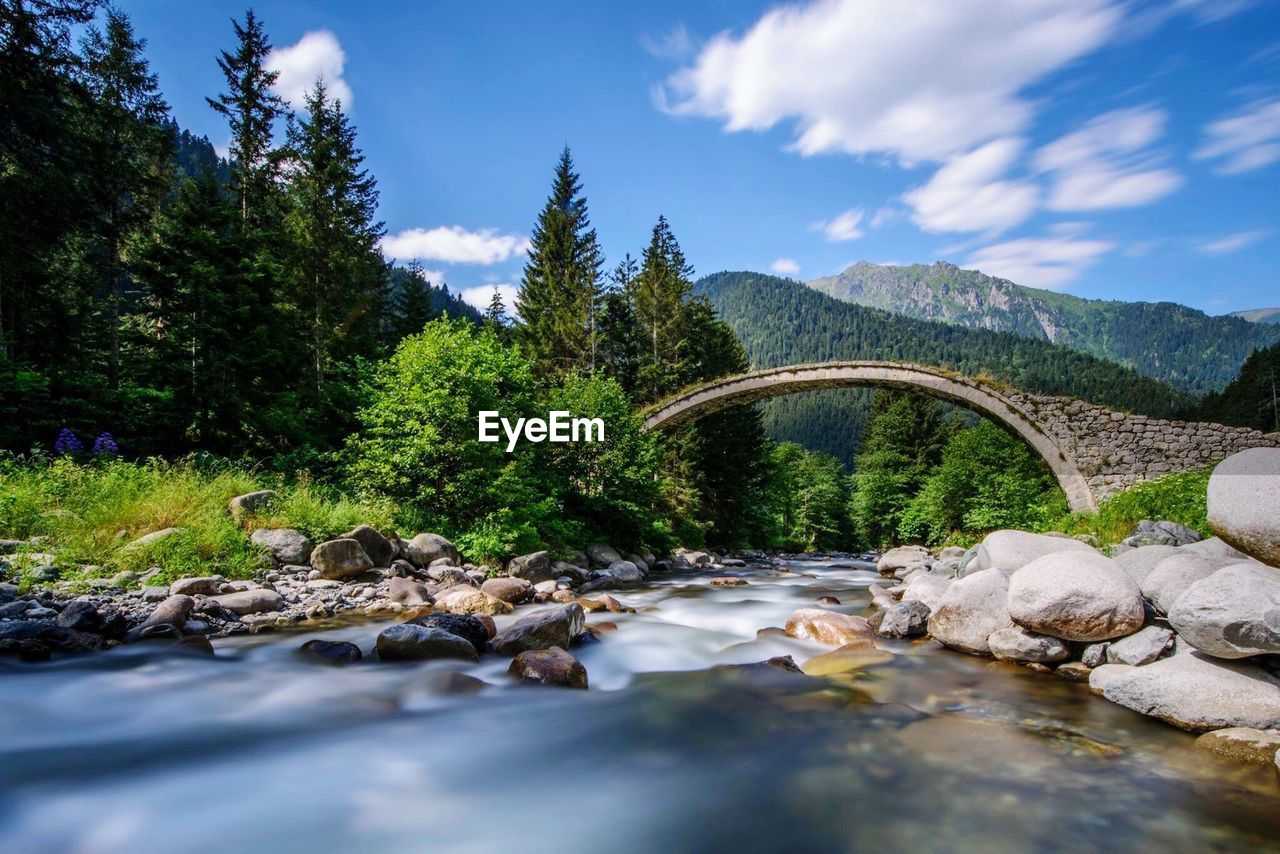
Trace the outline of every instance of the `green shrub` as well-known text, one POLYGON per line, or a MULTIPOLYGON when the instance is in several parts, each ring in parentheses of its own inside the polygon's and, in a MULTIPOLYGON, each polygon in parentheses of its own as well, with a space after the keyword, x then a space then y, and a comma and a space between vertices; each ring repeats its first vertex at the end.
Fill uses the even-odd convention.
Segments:
POLYGON ((1137 522, 1144 519, 1167 520, 1193 528, 1205 536, 1213 536, 1206 522, 1207 486, 1211 468, 1166 475, 1156 480, 1140 483, 1102 502, 1097 513, 1083 513, 1064 515, 1049 526, 1073 535, 1089 534, 1104 545, 1117 543, 1127 537, 1137 522))

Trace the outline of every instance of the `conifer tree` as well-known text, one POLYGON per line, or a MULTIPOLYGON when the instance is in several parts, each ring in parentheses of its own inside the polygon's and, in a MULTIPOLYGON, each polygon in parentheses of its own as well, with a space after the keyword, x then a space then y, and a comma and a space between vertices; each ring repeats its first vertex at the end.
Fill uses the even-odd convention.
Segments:
POLYGON ((485 325, 495 329, 503 329, 506 325, 507 319, 504 301, 499 287, 495 285, 493 293, 485 314, 485 325))
POLYGON ((685 329, 685 305, 692 288, 693 268, 686 260, 676 238, 664 216, 660 216, 652 231, 650 244, 644 251, 641 269, 632 284, 636 317, 645 334, 646 340, 640 368, 641 381, 645 388, 648 401, 653 401, 679 388, 682 383, 681 361, 684 357, 684 343, 688 341, 685 329))
POLYGON ((537 220, 516 306, 521 322, 518 331, 519 341, 532 360, 538 375, 544 379, 560 377, 575 369, 594 370, 597 357, 597 329, 603 259, 595 230, 591 226, 579 176, 574 170, 571 154, 566 145, 557 164, 552 192, 537 220))
POLYGON ((640 360, 643 346, 632 301, 634 282, 640 270, 634 258, 628 252, 610 274, 610 283, 602 298, 599 329, 598 366, 618 381, 629 395, 636 396, 638 391, 640 360))
POLYGON ((402 275, 398 276, 399 288, 392 294, 390 326, 393 346, 406 336, 421 332, 424 326, 439 313, 435 310, 432 289, 421 263, 416 258, 407 264, 402 275))

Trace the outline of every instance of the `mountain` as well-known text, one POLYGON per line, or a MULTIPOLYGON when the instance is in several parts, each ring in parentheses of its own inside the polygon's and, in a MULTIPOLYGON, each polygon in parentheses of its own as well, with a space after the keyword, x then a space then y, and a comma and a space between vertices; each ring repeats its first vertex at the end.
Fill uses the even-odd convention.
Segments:
POLYGON ((1229 315, 1215 317, 1179 304, 1093 300, 1031 288, 941 261, 930 265, 882 266, 859 261, 836 276, 815 279, 807 284, 814 290, 843 301, 903 314, 918 319, 939 321, 965 327, 1006 332, 1064 346, 1134 368, 1145 375, 1198 395, 1222 389, 1238 372, 1240 365, 1254 350, 1280 341, 1280 326, 1264 325, 1229 315))
POLYGON ((1234 312, 1227 316, 1242 318, 1248 321, 1256 323, 1273 324, 1280 324, 1280 307, 1274 307, 1270 308, 1261 308, 1234 312))
MULTIPOLYGON (((706 296, 741 340, 754 366, 761 368, 818 361, 868 359, 911 361, 948 368, 972 375, 982 373, 1027 391, 1074 396, 1119 409, 1166 417, 1188 409, 1195 403, 1189 395, 1116 363, 1027 336, 919 319, 844 302, 794 281, 751 272, 726 272, 707 276, 695 284, 696 291, 706 296)), ((860 388, 795 394, 762 403, 766 429, 776 438, 790 440, 831 453, 848 463, 856 448, 870 406, 871 392, 860 388)))
POLYGON ((1280 343, 1254 352, 1244 363, 1238 376, 1221 391, 1206 396, 1186 413, 1187 417, 1198 420, 1212 420, 1222 423, 1255 428, 1268 432, 1280 432, 1280 403, 1276 400, 1280 392, 1280 343))

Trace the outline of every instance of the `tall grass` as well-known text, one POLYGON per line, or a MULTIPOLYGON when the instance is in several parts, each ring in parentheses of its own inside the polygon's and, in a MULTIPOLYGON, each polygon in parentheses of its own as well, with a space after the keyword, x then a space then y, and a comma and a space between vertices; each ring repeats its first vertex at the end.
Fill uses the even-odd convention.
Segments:
POLYGON ((72 579, 113 575, 121 571, 141 572, 155 565, 162 567, 153 584, 189 575, 218 573, 231 577, 248 577, 262 567, 262 553, 248 540, 249 531, 262 527, 293 527, 318 540, 332 537, 363 522, 389 528, 394 518, 394 506, 382 501, 356 501, 307 482, 285 483, 277 476, 230 464, 191 459, 174 462, 155 460, 142 463, 104 461, 82 464, 66 458, 0 458, 0 538, 26 539, 39 536, 45 540, 26 551, 51 552, 64 576, 72 579), (277 490, 276 499, 258 515, 239 523, 230 517, 227 504, 233 496, 266 488, 277 490), (181 531, 144 548, 128 547, 138 536, 168 528, 177 528, 181 531))
POLYGON ((1207 510, 1206 505, 1208 481, 1211 469, 1170 474, 1152 481, 1143 482, 1102 502, 1097 513, 1079 513, 1062 517, 1051 527, 1073 535, 1090 534, 1102 545, 1115 544, 1128 536, 1137 522, 1146 519, 1171 521, 1194 529, 1207 537, 1212 535, 1206 520, 1207 510))

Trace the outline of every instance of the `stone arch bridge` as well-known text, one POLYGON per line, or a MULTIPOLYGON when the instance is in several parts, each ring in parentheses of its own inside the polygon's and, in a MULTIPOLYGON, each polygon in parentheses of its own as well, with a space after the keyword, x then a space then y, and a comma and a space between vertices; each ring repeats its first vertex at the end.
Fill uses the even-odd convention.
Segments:
POLYGON ((1045 460, 1057 479, 1073 511, 1096 510, 1099 501, 1131 485, 1170 472, 1201 468, 1249 447, 1280 445, 1280 435, 1212 423, 1172 421, 1119 412, 1071 398, 1032 394, 933 367, 908 363, 869 361, 851 361, 798 365, 755 371, 702 384, 654 404, 643 412, 646 429, 665 429, 680 426, 732 406, 803 391, 861 386, 898 389, 925 394, 978 412, 1021 438, 1045 460))

